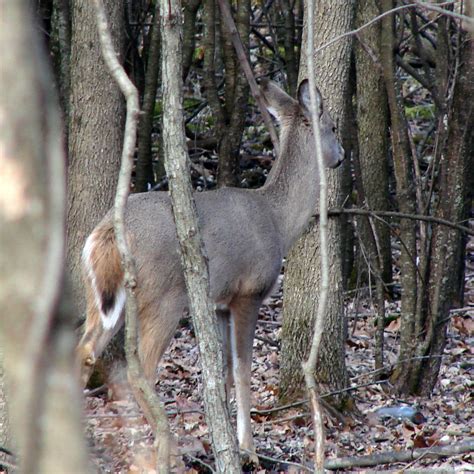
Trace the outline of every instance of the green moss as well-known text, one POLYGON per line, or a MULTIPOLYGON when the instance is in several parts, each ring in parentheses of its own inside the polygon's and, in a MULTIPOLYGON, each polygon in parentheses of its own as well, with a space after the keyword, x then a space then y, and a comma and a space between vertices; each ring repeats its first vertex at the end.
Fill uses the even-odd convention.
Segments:
POLYGON ((435 108, 434 104, 424 104, 426 105, 405 106, 405 112, 406 116, 409 120, 420 119, 433 119, 435 115, 435 108))

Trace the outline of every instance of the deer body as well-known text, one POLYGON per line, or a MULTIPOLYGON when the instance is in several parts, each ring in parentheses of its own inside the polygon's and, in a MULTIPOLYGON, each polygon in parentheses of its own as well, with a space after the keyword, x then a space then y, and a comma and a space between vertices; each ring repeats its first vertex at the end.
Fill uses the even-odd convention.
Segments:
MULTIPOLYGON (((216 304, 226 358, 227 388, 235 382, 237 413, 237 430, 240 446, 247 450, 254 451, 250 419, 250 378, 253 339, 259 309, 264 299, 272 290, 280 271, 282 259, 305 228, 315 211, 318 191, 318 176, 313 137, 308 120, 309 92, 305 81, 299 88, 299 102, 291 98, 272 82, 266 82, 261 86, 269 109, 280 121, 281 152, 264 186, 257 190, 226 188, 195 194, 200 229, 208 257, 211 298, 216 304)), ((127 237, 137 265, 137 297, 140 341, 139 345, 140 355, 147 377, 153 379, 158 362, 173 336, 179 320, 188 313, 188 302, 170 200, 165 192, 133 194, 128 200, 126 212, 127 237)), ((120 258, 115 244, 112 212, 108 213, 88 238, 83 253, 84 278, 87 294, 87 316, 84 334, 77 348, 83 383, 87 381, 97 357, 122 325, 125 296, 120 258)), ((324 110, 320 99, 320 115, 325 163, 332 168, 343 160, 343 150, 336 138, 331 118, 324 110)))

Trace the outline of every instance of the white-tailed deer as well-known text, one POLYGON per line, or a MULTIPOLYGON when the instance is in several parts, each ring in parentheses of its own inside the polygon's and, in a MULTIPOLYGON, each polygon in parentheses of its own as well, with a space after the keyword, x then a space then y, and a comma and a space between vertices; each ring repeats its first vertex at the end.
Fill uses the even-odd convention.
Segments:
MULTIPOLYGON (((310 122, 308 81, 303 81, 298 90, 298 100, 293 99, 272 82, 265 80, 260 84, 269 110, 280 122, 280 152, 263 188, 253 190, 226 188, 195 194, 200 227, 208 258, 211 297, 216 304, 225 353, 228 393, 234 381, 237 410, 237 433, 241 448, 254 452, 250 415, 250 383, 253 341, 259 308, 272 289, 280 272, 282 260, 315 213, 319 189, 318 171, 310 122)), ((170 200, 167 193, 154 192, 131 195, 127 203, 126 216, 127 234, 137 267, 137 285, 136 292, 139 308, 139 352, 147 377, 153 380, 159 360, 171 340, 179 321, 188 311, 188 301, 170 200)), ((87 315, 84 334, 78 345, 77 352, 83 384, 87 382, 95 362, 110 340, 123 324, 125 296, 120 258, 115 242, 112 214, 109 212, 87 239, 83 252, 83 266, 87 297, 87 315)), ((319 91, 317 92, 324 160, 326 166, 334 168, 342 162, 345 153, 336 137, 334 123, 325 108, 319 91)))

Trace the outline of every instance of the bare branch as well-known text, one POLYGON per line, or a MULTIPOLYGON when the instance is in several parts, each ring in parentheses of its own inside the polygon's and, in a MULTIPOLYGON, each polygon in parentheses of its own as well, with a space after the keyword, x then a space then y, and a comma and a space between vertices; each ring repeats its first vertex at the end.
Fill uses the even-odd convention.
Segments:
POLYGON ((371 216, 376 217, 393 217, 402 219, 419 220, 428 222, 453 228, 461 232, 474 236, 474 231, 469 228, 444 219, 424 215, 401 213, 403 212, 389 211, 378 211, 354 208, 333 208, 328 211, 328 216, 338 216, 342 214, 371 216))
POLYGON ((128 246, 125 235, 124 212, 126 203, 129 193, 136 140, 136 135, 139 110, 138 92, 120 64, 115 53, 108 27, 102 0, 94 0, 97 17, 97 23, 103 56, 111 74, 126 98, 127 110, 121 166, 114 206, 114 226, 117 244, 121 257, 124 270, 124 277, 127 294, 126 315, 126 352, 128 367, 128 378, 137 401, 144 411, 150 424, 155 428, 155 441, 158 445, 157 460, 157 472, 169 472, 169 429, 166 414, 162 405, 154 390, 146 380, 138 357, 137 344, 138 339, 137 330, 137 303, 134 291, 136 284, 136 274, 135 263, 128 246))
POLYGON ((324 458, 324 426, 322 412, 318 396, 318 390, 314 374, 323 332, 329 285, 329 268, 327 238, 328 215, 327 210, 327 186, 326 171, 324 166, 320 125, 317 105, 314 60, 314 35, 313 31, 314 23, 314 0, 308 0, 308 15, 307 24, 308 28, 307 53, 309 86, 311 106, 311 119, 319 176, 319 220, 320 242, 321 276, 321 281, 317 312, 314 324, 314 330, 310 353, 307 360, 302 365, 311 404, 315 437, 315 472, 323 472, 324 458))
POLYGON ((418 2, 399 6, 385 12, 377 16, 368 22, 356 29, 337 36, 317 48, 314 52, 314 55, 342 39, 350 36, 357 35, 359 32, 377 22, 387 16, 402 10, 418 7, 438 12, 447 16, 453 17, 469 23, 470 25, 474 25, 474 20, 470 17, 452 12, 441 8, 441 6, 455 5, 456 1, 450 1, 442 3, 437 6, 419 1, 418 2))

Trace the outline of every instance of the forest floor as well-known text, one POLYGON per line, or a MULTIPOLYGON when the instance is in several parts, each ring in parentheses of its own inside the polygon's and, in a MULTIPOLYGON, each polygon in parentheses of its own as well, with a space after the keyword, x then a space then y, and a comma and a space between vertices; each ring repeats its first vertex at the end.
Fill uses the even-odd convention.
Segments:
MULTIPOLYGON (((474 257, 474 239, 470 241, 468 251, 466 278, 465 310, 452 313, 439 379, 430 398, 407 397, 402 400, 395 398, 385 391, 387 383, 374 383, 373 353, 374 313, 368 294, 359 293, 359 298, 347 294, 346 315, 348 319, 348 337, 346 343, 346 358, 353 398, 358 411, 358 415, 342 417, 326 416, 326 454, 328 459, 350 456, 371 456, 388 451, 411 452, 414 448, 453 447, 463 442, 474 440, 474 361, 474 257), (378 410, 389 407, 398 409, 396 416, 384 416, 378 410), (410 413, 405 419, 400 406, 410 413)), ((282 298, 280 288, 261 309, 254 348, 252 380, 253 424, 257 452, 270 459, 261 458, 261 467, 249 472, 263 473, 278 472, 306 472, 311 465, 313 448, 313 432, 308 407, 304 403, 285 409, 278 408, 279 356, 282 298)), ((213 466, 213 460, 203 408, 198 352, 192 329, 189 325, 180 328, 159 367, 157 389, 165 404, 173 436, 172 447, 173 472, 182 473, 213 472, 205 466, 213 466)), ((86 398, 85 409, 87 435, 96 468, 105 473, 154 473, 153 437, 150 428, 121 384, 117 383, 104 395, 86 398)), ((411 461, 402 463, 382 464, 369 468, 345 468, 338 472, 372 472, 376 471, 415 472, 474 472, 474 452, 465 454, 434 459, 424 454, 411 461)), ((398 319, 387 325, 385 333, 385 355, 387 365, 393 364, 397 359, 398 319)), ((388 303, 387 312, 399 312, 398 302, 388 303)))

